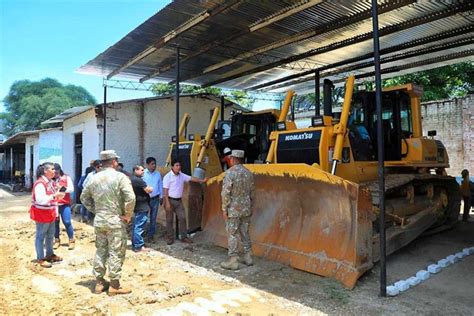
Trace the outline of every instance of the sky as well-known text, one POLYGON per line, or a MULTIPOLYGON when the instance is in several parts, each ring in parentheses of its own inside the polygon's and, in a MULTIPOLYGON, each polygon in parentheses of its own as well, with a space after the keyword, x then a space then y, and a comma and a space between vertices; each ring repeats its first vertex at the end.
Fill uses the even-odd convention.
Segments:
MULTIPOLYGON (((4 98, 8 93, 10 86, 17 80, 28 79, 34 81, 48 77, 56 79, 64 84, 72 84, 81 86, 87 89, 96 99, 100 103, 103 99, 102 77, 75 73, 77 69, 118 41, 143 22, 172 1, 161 0, 0 0, 0 99, 4 98)), ((151 96, 151 92, 109 89, 107 93, 107 102, 151 96)), ((0 102, 0 112, 6 110, 0 102)))

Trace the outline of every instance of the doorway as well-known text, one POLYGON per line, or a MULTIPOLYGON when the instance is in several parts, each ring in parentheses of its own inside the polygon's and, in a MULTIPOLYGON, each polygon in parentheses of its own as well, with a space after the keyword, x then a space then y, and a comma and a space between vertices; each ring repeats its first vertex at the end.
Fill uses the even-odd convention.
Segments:
MULTIPOLYGON (((82 152, 83 144, 82 133, 76 133, 78 134, 74 134, 74 178, 75 184, 77 184, 77 182, 80 178, 82 174, 82 152)), ((79 195, 76 195, 76 201, 79 197, 79 195)))

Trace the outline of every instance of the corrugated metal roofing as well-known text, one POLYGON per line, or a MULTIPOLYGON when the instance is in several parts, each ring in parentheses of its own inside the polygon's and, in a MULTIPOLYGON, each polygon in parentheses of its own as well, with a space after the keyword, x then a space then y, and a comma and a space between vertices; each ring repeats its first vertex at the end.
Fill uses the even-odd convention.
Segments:
POLYGON ((42 122, 41 124, 44 125, 48 124, 61 123, 65 120, 85 112, 93 108, 93 106, 77 106, 79 107, 75 107, 68 109, 61 113, 55 116, 50 118, 47 120, 42 122))
MULTIPOLYGON (((237 1, 233 0, 194 1, 176 0, 161 10, 114 45, 78 70, 82 72, 110 77, 114 75, 141 80, 152 79, 171 82, 175 79, 176 44, 181 47, 181 61, 180 74, 184 82, 201 85, 215 85, 227 88, 246 89, 258 86, 276 79, 341 62, 350 58, 365 55, 372 52, 372 26, 370 1, 310 0, 237 1)), ((419 56, 411 56, 409 60, 400 59, 382 64, 382 69, 404 66, 404 72, 433 68, 456 61, 472 60, 474 45, 469 39, 474 38, 474 6, 471 1, 385 0, 379 2, 380 49, 408 45, 404 51, 419 51, 419 56), (442 42, 450 49, 424 52, 422 49, 442 42), (454 35, 440 40, 437 36, 450 30, 454 35), (414 66, 408 69, 407 64, 414 66)), ((331 69, 331 78, 336 79, 348 75, 343 65, 331 69)), ((300 80, 292 85, 296 90, 307 90, 312 83, 300 80)), ((373 66, 350 70, 359 75, 373 71, 373 66)), ((270 91, 280 91, 281 85, 266 87, 270 91)), ((394 51, 383 55, 382 59, 398 53, 394 51)), ((384 76, 398 75, 401 73, 389 73, 384 76)))

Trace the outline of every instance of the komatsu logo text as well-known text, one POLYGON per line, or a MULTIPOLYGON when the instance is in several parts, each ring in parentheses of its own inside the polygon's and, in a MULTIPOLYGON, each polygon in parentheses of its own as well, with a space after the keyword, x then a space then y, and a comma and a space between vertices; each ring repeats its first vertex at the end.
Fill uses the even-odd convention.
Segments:
POLYGON ((299 134, 287 135, 285 137, 285 141, 302 140, 312 139, 313 137, 313 133, 301 133, 303 134, 299 134))

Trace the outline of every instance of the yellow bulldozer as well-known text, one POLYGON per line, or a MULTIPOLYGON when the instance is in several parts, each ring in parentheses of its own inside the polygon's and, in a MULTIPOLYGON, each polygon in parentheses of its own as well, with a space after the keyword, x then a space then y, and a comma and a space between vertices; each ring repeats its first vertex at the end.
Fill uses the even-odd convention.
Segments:
MULTIPOLYGON (((256 191, 250 234, 255 255, 284 263, 301 270, 338 279, 348 288, 354 287, 358 278, 372 267, 379 258, 377 156, 375 93, 366 91, 354 92, 354 76, 347 78, 344 100, 340 115, 333 114, 331 104, 324 104, 324 116, 313 116, 310 128, 296 129, 294 123, 286 120, 293 92, 289 92, 280 113, 274 113, 274 128, 259 128, 258 120, 250 114, 244 114, 240 124, 246 127, 245 121, 253 120, 253 137, 240 137, 240 148, 255 144, 253 158, 267 155, 262 163, 245 164, 255 177, 256 191), (261 141, 266 135, 268 142, 261 141)), ((443 143, 434 139, 435 131, 429 132, 428 137, 422 135, 421 111, 420 100, 422 89, 412 84, 384 89, 382 95, 385 162, 386 236, 387 254, 393 253, 424 233, 447 228, 457 221, 460 203, 458 186, 454 178, 446 175, 445 169, 449 167, 448 157, 443 143)), ((201 223, 203 238, 223 247, 227 247, 227 237, 221 211, 221 186, 223 177, 222 173, 209 181, 205 187, 201 223)), ((197 144, 202 152, 199 156, 216 156, 222 146, 210 138, 197 144)), ((222 170, 218 166, 206 171, 206 176, 213 176, 222 170)), ((251 131, 240 127, 233 130, 251 131)), ((199 211, 200 205, 190 212, 199 211)), ((200 169, 203 164, 195 163, 200 169)))
MULTIPOLYGON (((188 113, 184 113, 179 126, 179 144, 178 156, 184 173, 201 178, 219 176, 224 170, 224 165, 221 159, 225 147, 236 149, 243 149, 247 153, 246 162, 251 163, 262 162, 270 148, 271 141, 269 137, 271 132, 275 129, 277 121, 282 120, 286 117, 292 101, 293 91, 286 96, 285 101, 281 110, 265 110, 257 112, 245 112, 237 111, 233 113, 230 120, 218 121, 220 111, 219 107, 214 108, 206 133, 203 135, 196 133, 185 135, 191 117, 188 113), (215 129, 217 122, 219 127, 215 129)), ((190 233, 201 229, 202 223, 201 219, 203 200, 203 186, 196 183, 190 183, 185 186, 183 201, 187 210, 187 228, 190 233)), ((176 157, 176 139, 174 135, 170 144, 167 158, 163 167, 158 168, 163 177, 169 171, 172 157, 176 157)), ((296 129, 295 122, 287 121, 286 124, 289 129, 296 129)))

